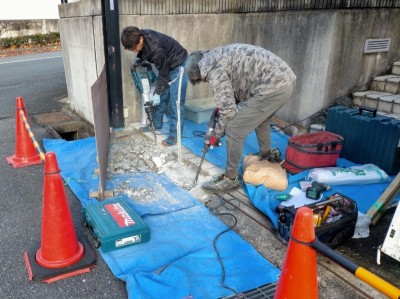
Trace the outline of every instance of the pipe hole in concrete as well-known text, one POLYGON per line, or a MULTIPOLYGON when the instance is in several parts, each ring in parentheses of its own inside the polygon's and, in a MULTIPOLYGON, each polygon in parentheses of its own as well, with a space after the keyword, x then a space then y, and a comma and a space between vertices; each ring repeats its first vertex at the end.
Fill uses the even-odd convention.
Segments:
POLYGON ((35 115, 33 116, 33 120, 38 124, 45 127, 55 138, 60 138, 69 141, 82 139, 94 136, 94 130, 93 125, 79 119, 76 115, 70 114, 61 111, 59 112, 54 112, 35 115))
POLYGON ((82 139, 94 136, 94 132, 92 128, 88 125, 85 123, 81 121, 69 121, 71 122, 66 122, 57 124, 53 124, 52 127, 57 134, 63 139, 67 141, 70 141, 82 139))

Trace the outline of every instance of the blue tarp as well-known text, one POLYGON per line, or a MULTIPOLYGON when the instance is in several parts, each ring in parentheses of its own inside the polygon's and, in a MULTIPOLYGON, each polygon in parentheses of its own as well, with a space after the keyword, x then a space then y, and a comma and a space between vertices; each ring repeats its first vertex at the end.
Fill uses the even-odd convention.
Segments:
MULTIPOLYGON (((306 179, 309 171, 304 171, 295 175, 288 174, 288 178, 289 184, 287 190, 282 192, 268 189, 262 185, 256 186, 249 184, 244 184, 244 189, 253 205, 270 218, 277 229, 278 214, 274 211, 281 202, 274 197, 279 193, 289 193, 293 187, 301 188, 299 182, 306 179)), ((341 193, 351 198, 356 201, 360 212, 365 214, 372 206, 388 186, 390 182, 385 183, 364 185, 349 185, 335 186, 328 192, 324 192, 325 197, 337 192, 341 193)), ((226 155, 225 138, 222 138, 223 146, 209 151, 206 156, 206 160, 220 167, 225 168, 226 155)), ((272 130, 271 137, 271 148, 278 147, 283 155, 285 153, 289 137, 280 131, 272 130)), ((195 154, 201 156, 201 151, 203 147, 203 138, 184 138, 182 144, 189 148, 195 154)), ((253 154, 259 151, 257 139, 253 131, 245 141, 243 156, 249 154, 253 154)), ((187 121, 185 124, 186 136, 190 136, 190 132, 197 131, 206 132, 207 123, 197 124, 187 121)), ((357 164, 340 157, 337 161, 337 167, 349 167, 357 164)), ((398 201, 400 197, 399 193, 393 202, 398 201)), ((390 178, 393 180, 394 176, 390 178)))
MULTIPOLYGON (((206 132, 207 128, 207 123, 197 124, 190 121, 185 121, 184 126, 184 130, 182 134, 182 145, 186 147, 192 151, 195 155, 201 156, 204 145, 204 141, 203 137, 197 137, 197 132, 206 132)), ((206 160, 219 167, 225 168, 226 164, 226 142, 224 137, 220 139, 222 143, 221 147, 216 147, 209 151, 206 156, 206 160)), ((274 148, 278 148, 283 153, 285 153, 289 137, 285 134, 280 131, 274 131, 271 141, 271 146, 274 148)), ((259 149, 258 144, 255 133, 254 131, 246 138, 243 153, 245 155, 258 153, 259 149)))
MULTIPOLYGON (((195 299, 202 298, 218 298, 242 292, 259 286, 277 281, 280 271, 256 251, 252 246, 231 230, 205 207, 187 192, 174 184, 164 175, 148 172, 108 176, 107 189, 112 189, 122 184, 128 184, 133 188, 153 188, 155 196, 153 200, 144 201, 132 199, 122 193, 121 197, 132 206, 150 227, 151 241, 105 253, 100 249, 101 254, 115 276, 126 282, 129 298, 182 298, 191 296, 195 299), (220 261, 216 249, 221 257, 220 261)), ((92 204, 96 200, 88 198, 90 191, 98 190, 99 177, 93 173, 97 167, 95 138, 73 141, 43 139, 45 151, 55 153, 63 177, 84 206, 92 204)))
MULTIPOLYGON (((267 283, 276 282, 280 271, 256 252, 254 248, 232 231, 225 233, 218 238, 216 244, 222 259, 222 268, 213 245, 217 235, 226 230, 227 226, 214 216, 201 204, 189 194, 172 183, 166 176, 153 173, 134 173, 121 176, 116 175, 110 176, 107 182, 107 189, 116 188, 120 184, 129 182, 130 187, 135 188, 145 187, 154 189, 156 196, 152 202, 142 202, 122 195, 127 202, 140 214, 151 230, 151 238, 149 242, 106 253, 100 251, 103 257, 116 277, 126 281, 129 298, 182 298, 192 295, 194 299, 203 298, 215 298, 231 295, 233 291, 242 292, 267 283), (225 270, 225 286, 220 283, 225 270)), ((98 176, 93 175, 96 166, 96 150, 94 137, 72 142, 44 139, 45 150, 55 152, 63 177, 84 206, 93 203, 93 199, 88 198, 89 191, 98 190, 98 176)), ((365 214, 391 182, 381 184, 336 186, 324 195, 338 192, 348 196, 357 202, 360 211, 365 214)), ((278 192, 264 187, 244 184, 244 189, 247 193, 251 202, 277 226, 277 214, 274 209, 281 202, 274 198, 278 192)), ((181 143, 195 154, 201 156, 204 143, 198 132, 206 132, 206 122, 201 125, 186 120, 181 143)), ((221 168, 225 168, 226 154, 225 138, 222 138, 222 146, 209 151, 206 157, 208 161, 221 168)), ((283 155, 286 151, 288 136, 278 130, 271 133, 271 146, 279 148, 283 155)), ((258 144, 254 132, 245 140, 244 155, 258 153, 258 144)), ((288 175, 289 186, 285 192, 289 192, 294 187, 299 187, 299 182, 307 177, 308 170, 295 175, 288 175)), ((338 167, 355 165, 344 159, 338 159, 338 167)))

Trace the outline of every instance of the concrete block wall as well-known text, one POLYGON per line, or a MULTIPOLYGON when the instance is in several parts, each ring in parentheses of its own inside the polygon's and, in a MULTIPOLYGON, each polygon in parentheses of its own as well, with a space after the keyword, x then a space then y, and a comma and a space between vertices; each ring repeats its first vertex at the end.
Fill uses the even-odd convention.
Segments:
POLYGON ((46 34, 52 32, 59 32, 58 23, 58 19, 44 19, 40 20, 0 20, 0 38, 7 38, 21 36, 25 35, 42 34, 46 34))
MULTIPOLYGON (((297 75, 297 88, 292 100, 279 111, 277 116, 289 122, 295 122, 308 117, 341 96, 348 94, 369 82, 370 78, 379 74, 400 56, 400 38, 397 31, 400 26, 400 8, 331 9, 309 10, 278 10, 262 12, 252 12, 234 13, 233 9, 219 10, 216 3, 208 13, 204 7, 192 10, 192 12, 182 11, 176 14, 168 14, 174 7, 175 1, 166 1, 171 5, 160 8, 153 6, 158 1, 140 2, 125 0, 120 0, 120 29, 130 25, 157 30, 175 38, 189 51, 212 48, 231 43, 246 43, 258 45, 270 50, 286 60, 297 75), (391 38, 391 45, 388 52, 367 54, 363 53, 364 43, 367 38, 391 38)), ((105 62, 99 49, 103 47, 103 43, 90 44, 98 55, 92 55, 91 59, 99 60, 93 63, 88 58, 89 64, 74 57, 79 54, 80 48, 91 40, 85 30, 100 40, 97 34, 101 34, 101 27, 95 31, 91 25, 77 27, 80 18, 100 18, 100 0, 82 0, 78 2, 60 6, 60 24, 65 24, 60 31, 64 50, 67 54, 65 58, 69 80, 69 94, 72 102, 79 102, 74 106, 85 110, 84 116, 90 111, 90 84, 86 84, 86 91, 80 90, 81 86, 73 82, 87 80, 88 72, 91 83, 96 72, 88 70, 105 62), (66 37, 74 34, 74 44, 66 37)), ((128 111, 127 123, 140 121, 140 96, 134 88, 129 68, 135 57, 133 53, 121 49, 124 108, 128 111)), ((187 99, 207 98, 213 95, 206 83, 187 90, 187 99)))
POLYGON ((365 91, 358 91, 353 93, 353 105, 359 107, 365 107, 373 110, 377 110, 378 113, 388 115, 397 119, 400 119, 400 68, 398 69, 400 65, 400 60, 395 62, 394 62, 391 68, 391 73, 375 77, 371 80, 370 89, 365 91))

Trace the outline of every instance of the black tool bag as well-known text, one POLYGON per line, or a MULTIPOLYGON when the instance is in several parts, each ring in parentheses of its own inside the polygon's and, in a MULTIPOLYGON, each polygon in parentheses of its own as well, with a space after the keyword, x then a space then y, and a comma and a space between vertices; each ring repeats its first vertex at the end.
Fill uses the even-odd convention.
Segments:
MULTIPOLYGON (((314 218, 315 233, 319 240, 332 248, 335 248, 343 243, 354 235, 355 228, 358 216, 358 210, 356 202, 349 198, 339 193, 336 193, 324 200, 311 204, 306 206, 313 210, 314 218)), ((281 205, 277 207, 278 217, 278 231, 281 238, 288 243, 290 233, 294 220, 297 209, 292 206, 288 207, 281 205)))

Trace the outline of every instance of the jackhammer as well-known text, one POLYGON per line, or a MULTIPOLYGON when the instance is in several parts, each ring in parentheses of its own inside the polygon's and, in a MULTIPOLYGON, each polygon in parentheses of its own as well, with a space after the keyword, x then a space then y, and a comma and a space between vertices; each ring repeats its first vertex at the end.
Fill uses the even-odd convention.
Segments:
MULTIPOLYGON (((210 117, 210 119, 208 123, 207 131, 206 135, 211 135, 211 134, 214 130, 216 125, 219 120, 220 115, 219 112, 219 108, 215 108, 210 117)), ((199 166, 197 172, 193 185, 193 187, 196 186, 197 182, 201 169, 203 163, 206 155, 209 149, 214 147, 209 144, 205 143, 204 147, 202 152, 203 152, 199 166)), ((220 141, 217 141, 220 143, 216 146, 218 146, 222 145, 220 141)))
POLYGON ((144 113, 146 113, 148 121, 153 133, 155 141, 156 143, 156 136, 154 127, 153 104, 152 100, 150 96, 151 88, 151 84, 155 83, 156 77, 149 62, 145 62, 138 58, 135 63, 131 67, 131 73, 134 84, 137 89, 142 97, 142 101, 141 105, 142 109, 142 123, 146 125, 146 121, 144 119, 144 113))

